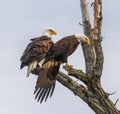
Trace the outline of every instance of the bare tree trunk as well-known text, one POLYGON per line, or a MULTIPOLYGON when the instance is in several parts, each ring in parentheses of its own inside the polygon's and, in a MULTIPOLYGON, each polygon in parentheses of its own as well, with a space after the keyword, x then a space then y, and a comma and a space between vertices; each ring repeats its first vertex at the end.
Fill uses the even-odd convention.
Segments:
POLYGON ((88 6, 88 1, 86 0, 80 0, 80 3, 82 15, 83 28, 84 34, 85 34, 89 37, 91 42, 91 46, 82 45, 86 68, 86 73, 85 73, 81 70, 74 69, 72 66, 69 70, 65 66, 64 68, 68 73, 70 75, 63 74, 65 73, 59 72, 59 73, 57 77, 57 80, 62 84, 69 89, 75 94, 79 96, 83 101, 87 103, 92 110, 97 114, 120 114, 120 112, 109 98, 109 94, 104 91, 101 85, 101 79, 103 67, 104 58, 101 44, 102 40, 101 34, 102 20, 102 0, 94 0, 94 4, 93 2, 94 8, 94 25, 92 29, 91 27, 89 15, 88 6), (72 76, 83 82, 86 86, 84 86, 70 78, 69 76, 70 76, 72 76))

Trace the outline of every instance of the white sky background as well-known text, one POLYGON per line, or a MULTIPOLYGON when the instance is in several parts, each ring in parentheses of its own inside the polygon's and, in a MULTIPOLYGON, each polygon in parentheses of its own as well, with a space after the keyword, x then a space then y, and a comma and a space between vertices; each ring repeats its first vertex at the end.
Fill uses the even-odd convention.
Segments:
MULTIPOLYGON (((94 114, 94 113, 81 99, 74 95, 71 91, 67 89, 59 83, 57 83, 54 93, 52 98, 48 98, 47 102, 42 104, 37 103, 34 99, 34 94, 33 96, 34 87, 36 82, 36 78, 33 74, 28 79, 26 76, 26 67, 22 70, 19 69, 20 64, 19 60, 21 56, 23 51, 26 47, 29 42, 29 39, 38 36, 40 36, 42 31, 44 27, 50 26, 56 29, 58 33, 57 37, 53 37, 55 42, 64 36, 76 33, 82 33, 82 27, 77 24, 81 21, 81 13, 79 4, 79 0, 18 0, 0 0, 0 54, 0 61, 1 59, 0 66, 0 114, 49 114, 94 114)), ((104 0, 103 3, 103 23, 102 34, 105 38, 102 43, 103 45, 104 56, 105 58, 103 74, 102 79, 102 83, 103 87, 107 92, 111 93, 117 90, 117 93, 111 96, 112 101, 115 102, 117 98, 120 98, 120 54, 120 40, 119 36, 120 30, 119 28, 120 24, 120 14, 119 16, 120 8, 120 0, 112 1, 114 0, 104 0)), ((84 70, 84 62, 82 53, 80 45, 76 52, 69 58, 69 62, 76 68, 80 68, 80 69, 84 70)), ((120 100, 117 104, 117 106, 120 110, 120 100)), ((89 11, 92 12, 92 7, 89 11)))

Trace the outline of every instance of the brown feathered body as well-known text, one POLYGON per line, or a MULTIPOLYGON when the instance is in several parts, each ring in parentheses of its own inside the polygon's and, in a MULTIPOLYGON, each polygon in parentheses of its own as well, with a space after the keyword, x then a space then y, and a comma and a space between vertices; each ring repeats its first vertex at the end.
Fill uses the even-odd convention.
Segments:
POLYGON ((50 60, 52 59, 56 59, 54 60, 59 61, 63 63, 67 63, 68 56, 69 56, 75 51, 79 44, 79 43, 76 37, 74 36, 76 35, 70 35, 72 36, 67 36, 63 38, 57 42, 53 45, 50 51, 46 57, 45 59, 45 63, 50 60))
POLYGON ((42 101, 47 99, 50 94, 50 98, 52 96, 55 86, 56 77, 59 71, 60 65, 63 63, 67 63, 68 59, 68 55, 69 56, 75 51, 79 44, 78 40, 76 39, 75 35, 70 35, 72 36, 68 36, 63 38, 54 44, 47 55, 43 64, 42 68, 39 67, 39 66, 35 69, 33 73, 39 75, 39 77, 38 77, 34 93, 35 94, 35 98, 42 103, 42 101))
POLYGON ((46 57, 47 54, 51 47, 52 47, 53 43, 52 39, 46 36, 42 36, 40 37, 36 37, 38 38, 31 39, 31 44, 30 42, 23 53, 22 57, 20 58, 21 62, 21 67, 20 65, 21 70, 24 66, 29 66, 33 61, 37 61, 37 64, 39 62, 46 57))

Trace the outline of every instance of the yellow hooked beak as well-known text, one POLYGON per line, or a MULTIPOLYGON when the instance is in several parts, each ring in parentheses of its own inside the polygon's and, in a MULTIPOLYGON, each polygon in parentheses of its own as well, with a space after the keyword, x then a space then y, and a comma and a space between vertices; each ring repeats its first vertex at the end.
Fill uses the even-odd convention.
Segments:
POLYGON ((86 39, 85 43, 88 45, 90 45, 90 40, 88 39, 86 39))
POLYGON ((53 34, 57 35, 57 32, 56 31, 52 31, 52 35, 53 34))

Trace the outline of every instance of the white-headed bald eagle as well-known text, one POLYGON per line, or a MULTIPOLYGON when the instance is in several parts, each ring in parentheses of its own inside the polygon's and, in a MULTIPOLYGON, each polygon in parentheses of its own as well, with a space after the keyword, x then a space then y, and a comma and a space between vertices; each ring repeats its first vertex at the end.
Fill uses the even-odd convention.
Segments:
POLYGON ((27 76, 29 76, 29 75, 36 67, 41 60, 45 58, 49 50, 50 50, 54 43, 53 43, 52 39, 52 35, 56 35, 58 33, 52 28, 47 28, 43 31, 43 35, 39 37, 32 39, 31 40, 31 41, 28 45, 23 53, 22 57, 20 58, 21 62, 21 64, 20 68, 21 70, 24 66, 28 66, 27 72, 27 76))
POLYGON ((42 61, 40 66, 37 66, 33 73, 37 75, 38 75, 37 81, 36 84, 34 93, 35 95, 35 99, 37 99, 37 101, 40 101, 41 104, 44 99, 46 101, 49 95, 52 96, 53 92, 55 87, 56 77, 59 71, 60 65, 63 63, 67 63, 68 61, 68 56, 70 56, 76 49, 80 43, 84 43, 88 45, 90 45, 90 41, 88 37, 82 34, 75 34, 77 35, 73 35, 67 36, 63 38, 54 44, 47 55, 46 56, 42 61))

